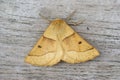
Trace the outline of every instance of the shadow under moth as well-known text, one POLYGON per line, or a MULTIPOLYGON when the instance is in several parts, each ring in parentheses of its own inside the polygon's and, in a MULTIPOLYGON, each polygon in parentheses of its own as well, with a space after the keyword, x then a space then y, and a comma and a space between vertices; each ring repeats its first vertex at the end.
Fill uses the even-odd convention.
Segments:
POLYGON ((56 64, 61 61, 63 61, 65 62, 74 64, 75 63, 85 62, 89 60, 91 60, 96 57, 99 56, 99 52, 91 45, 87 42, 80 36, 79 37, 78 33, 73 30, 64 20, 60 19, 56 19, 52 21, 51 22, 49 26, 38 41, 28 55, 27 57, 26 55, 25 62, 26 62, 36 66, 52 66, 56 64))

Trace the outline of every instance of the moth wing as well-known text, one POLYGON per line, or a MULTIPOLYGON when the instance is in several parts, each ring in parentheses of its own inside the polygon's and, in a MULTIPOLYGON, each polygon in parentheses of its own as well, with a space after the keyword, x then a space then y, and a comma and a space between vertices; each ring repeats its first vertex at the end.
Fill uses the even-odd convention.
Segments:
POLYGON ((59 62, 60 61, 60 57, 57 56, 61 56, 60 54, 55 54, 57 53, 56 48, 57 48, 56 43, 56 41, 49 38, 47 38, 43 36, 42 36, 39 41, 38 41, 34 47, 25 59, 25 62, 29 63, 33 65, 40 66, 51 66, 59 62), (56 56, 57 57, 57 61, 56 58, 56 56))
POLYGON ((62 44, 65 50, 65 53, 63 58, 61 59, 64 61, 70 63, 75 63, 84 62, 90 60, 91 60, 100 54, 99 53, 93 46, 92 46, 88 43, 80 36, 76 33, 73 34, 69 36, 64 39, 62 44))

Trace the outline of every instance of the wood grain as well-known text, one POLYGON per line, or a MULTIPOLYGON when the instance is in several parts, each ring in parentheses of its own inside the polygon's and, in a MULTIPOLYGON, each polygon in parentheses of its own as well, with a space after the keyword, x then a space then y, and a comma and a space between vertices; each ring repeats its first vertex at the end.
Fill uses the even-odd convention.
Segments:
POLYGON ((0 0, 0 80, 120 80, 120 0, 0 0), (40 13, 48 17, 51 19, 58 18, 56 17, 65 18, 70 13, 75 10, 76 9, 78 10, 72 19, 74 21, 85 19, 84 23, 78 26, 71 26, 90 43, 96 47, 100 52, 101 53, 100 57, 96 58, 95 60, 84 63, 78 64, 69 64, 62 62, 55 66, 51 67, 37 67, 24 63, 24 58, 28 53, 44 31, 49 24, 38 15, 40 13))

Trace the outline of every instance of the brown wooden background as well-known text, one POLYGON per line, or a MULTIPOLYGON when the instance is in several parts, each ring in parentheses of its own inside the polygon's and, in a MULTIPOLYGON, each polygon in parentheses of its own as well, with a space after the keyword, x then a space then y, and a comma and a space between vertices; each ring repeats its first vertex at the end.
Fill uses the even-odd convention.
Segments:
POLYGON ((0 80, 120 80, 120 0, 0 0, 0 80), (101 55, 92 61, 86 62, 87 63, 75 64, 68 64, 63 62, 58 64, 58 65, 51 67, 37 67, 24 63, 24 58, 32 48, 33 46, 39 38, 45 29, 49 24, 46 21, 39 17, 39 13, 43 14, 45 16, 49 17, 49 19, 53 19, 57 17, 64 18, 74 10, 77 9, 77 11, 74 17, 73 16, 73 21, 76 21, 85 19, 86 21, 82 24, 78 26, 72 26, 74 29, 90 43, 93 45, 100 51, 101 55))

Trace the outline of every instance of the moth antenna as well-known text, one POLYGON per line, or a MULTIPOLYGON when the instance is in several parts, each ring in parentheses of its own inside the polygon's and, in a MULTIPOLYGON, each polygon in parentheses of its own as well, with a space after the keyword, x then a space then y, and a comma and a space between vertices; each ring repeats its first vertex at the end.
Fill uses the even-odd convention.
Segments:
POLYGON ((50 23, 52 21, 50 20, 46 17, 42 15, 39 13, 39 16, 43 17, 42 18, 50 23))
POLYGON ((70 22, 67 24, 74 26, 78 26, 76 25, 84 24, 82 23, 86 20, 79 20, 81 21, 74 22, 70 22))
POLYGON ((69 21, 76 12, 78 10, 74 10, 71 14, 67 15, 69 16, 64 19, 67 21, 69 21))

